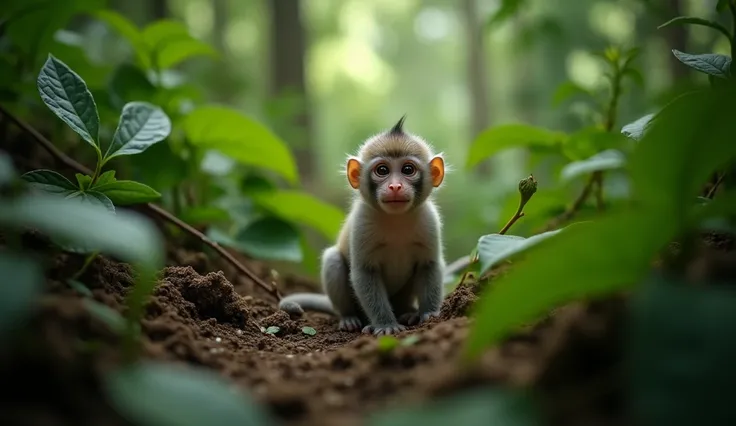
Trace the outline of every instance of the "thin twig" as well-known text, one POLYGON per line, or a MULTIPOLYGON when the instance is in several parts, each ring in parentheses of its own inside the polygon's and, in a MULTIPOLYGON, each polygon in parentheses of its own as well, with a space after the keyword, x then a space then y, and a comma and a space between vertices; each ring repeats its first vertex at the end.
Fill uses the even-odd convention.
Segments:
MULTIPOLYGON (((232 255, 216 242, 213 241, 197 230, 159 206, 151 203, 143 205, 150 211, 165 220, 186 231, 214 250, 234 267, 258 285, 271 294, 278 300, 280 300, 280 296, 279 292, 260 278, 253 272, 247 268, 232 255)), ((60 150, 50 141, 38 131, 12 114, 4 107, 0 105, 0 112, 22 130, 30 135, 57 159, 65 165, 81 173, 90 175, 94 172, 68 156, 60 150)))
POLYGON ((498 233, 502 235, 506 233, 517 220, 525 216, 525 214, 520 207, 514 215, 498 233))
POLYGON ((714 197, 717 190, 720 185, 725 177, 726 173, 727 172, 723 172, 718 178, 717 180, 710 189, 706 196, 706 198, 711 199, 714 197))

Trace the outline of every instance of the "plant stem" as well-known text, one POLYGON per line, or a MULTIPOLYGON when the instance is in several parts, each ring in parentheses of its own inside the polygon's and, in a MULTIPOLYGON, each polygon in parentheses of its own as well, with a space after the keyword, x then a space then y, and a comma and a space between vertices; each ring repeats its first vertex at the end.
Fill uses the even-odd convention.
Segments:
POLYGON ((717 180, 711 188, 706 196, 706 198, 712 199, 715 195, 716 192, 726 175, 726 172, 723 172, 718 178, 717 180))
POLYGON ((99 252, 98 251, 94 251, 91 253, 86 257, 84 262, 82 266, 71 278, 71 280, 78 280, 81 276, 86 271, 93 261, 99 254, 99 252))
POLYGON ((519 207, 516 212, 512 217, 506 224, 498 233, 502 235, 506 233, 516 221, 525 215, 525 213, 523 212, 521 207, 519 207))
POLYGON ((95 170, 91 180, 90 187, 92 187, 95 183, 100 174, 102 166, 102 160, 101 155, 98 150, 98 158, 95 170))
POLYGON ((603 191, 603 171, 597 171, 592 174, 596 183, 595 188, 596 206, 599 211, 603 211, 605 206, 604 204, 603 191))
MULTIPOLYGON (((207 237, 205 235, 179 219, 164 209, 152 203, 148 203, 144 205, 146 209, 168 222, 182 229, 213 249, 222 257, 240 272, 245 275, 255 283, 279 300, 281 297, 278 289, 274 289, 241 263, 231 254, 221 246, 207 237)), ((71 158, 54 146, 55 145, 35 129, 10 113, 7 109, 0 105, 0 112, 22 130, 29 134, 53 156, 66 166, 81 173, 89 174, 92 173, 88 168, 71 158)))

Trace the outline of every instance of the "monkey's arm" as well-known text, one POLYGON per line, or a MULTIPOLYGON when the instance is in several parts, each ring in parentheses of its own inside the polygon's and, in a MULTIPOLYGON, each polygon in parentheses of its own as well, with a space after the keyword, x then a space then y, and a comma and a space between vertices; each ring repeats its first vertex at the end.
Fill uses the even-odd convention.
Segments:
POLYGON ((362 329, 364 333, 372 333, 376 335, 389 334, 394 334, 406 329, 405 326, 399 324, 394 314, 383 282, 377 269, 361 265, 357 265, 351 271, 351 280, 355 294, 359 301, 366 315, 370 319, 370 324, 362 329))

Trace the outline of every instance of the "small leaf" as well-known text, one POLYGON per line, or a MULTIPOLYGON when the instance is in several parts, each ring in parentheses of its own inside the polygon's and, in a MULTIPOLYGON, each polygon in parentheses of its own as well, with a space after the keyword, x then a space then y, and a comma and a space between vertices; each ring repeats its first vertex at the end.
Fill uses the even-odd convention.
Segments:
POLYGON ((383 335, 378 337, 377 342, 377 346, 379 353, 388 353, 392 351, 399 346, 399 340, 395 336, 389 335, 383 335))
POLYGON ((18 329, 33 311, 34 303, 41 293, 44 280, 43 272, 39 265, 31 259, 12 252, 0 251, 0 276, 3 282, 0 286, 0 338, 5 338, 8 333, 18 329))
POLYGON ((92 95, 83 79, 65 64, 50 54, 39 75, 37 83, 42 100, 49 108, 55 114, 98 151, 100 150, 98 140, 100 122, 96 104, 92 95))
POLYGON ((626 157, 621 151, 610 149, 601 152, 585 160, 577 161, 568 164, 564 166, 561 172, 561 180, 564 182, 569 181, 576 177, 597 171, 617 169, 623 167, 626 162, 626 157))
POLYGON ((187 115, 184 121, 184 129, 186 136, 193 145, 199 148, 216 150, 243 164, 274 171, 293 184, 298 183, 299 179, 295 160, 288 146, 263 125, 233 109, 216 106, 204 106, 195 109, 187 115))
POLYGON ((280 331, 280 327, 274 326, 269 326, 265 331, 266 334, 271 334, 273 335, 279 332, 280 331))
POLYGON ((95 187, 105 185, 109 183, 117 182, 116 181, 115 174, 115 170, 110 170, 108 171, 103 173, 99 175, 95 183, 95 187))
POLYGON ((672 49, 673 54, 684 64, 700 72, 720 78, 728 79, 730 75, 731 58, 725 55, 717 54, 702 54, 694 55, 681 52, 675 49, 672 49))
POLYGON ((67 284, 81 295, 87 297, 93 297, 93 294, 89 288, 78 280, 69 279, 68 281, 67 279, 67 284))
POLYGON ((466 167, 470 168, 475 166, 490 157, 501 151, 512 148, 525 147, 538 147, 552 148, 559 147, 566 140, 567 135, 564 133, 526 125, 522 124, 508 124, 490 128, 481 133, 472 143, 469 152, 466 167))
POLYGON ((484 274, 493 266, 504 260, 506 260, 519 253, 529 249, 540 242, 561 232, 561 229, 543 233, 527 238, 511 235, 491 234, 480 237, 477 247, 480 264, 480 273, 484 274))
POLYGON ((82 191, 89 189, 89 187, 92 181, 92 177, 91 176, 80 173, 76 173, 75 176, 78 183, 79 187, 82 191))
POLYGON ((14 180, 16 176, 16 172, 12 161, 9 155, 5 154, 4 152, 0 151, 0 187, 6 185, 10 183, 14 180))
POLYGON ((104 194, 111 200, 114 205, 124 206, 128 205, 148 203, 156 200, 160 198, 161 194, 146 185, 134 181, 124 180, 116 180, 118 181, 93 186, 94 190, 104 194))
POLYGON ((91 299, 87 298, 82 301, 85 307, 91 315, 101 321, 113 331, 117 333, 122 333, 126 327, 126 322, 124 318, 120 313, 106 305, 91 299))
POLYGON ((420 339, 419 335, 414 334, 406 337, 401 340, 401 346, 405 347, 412 346, 417 343, 420 339))
POLYGON ((571 81, 566 81, 558 86, 555 91, 552 98, 552 105, 557 106, 566 100, 576 95, 584 95, 592 97, 592 94, 586 89, 571 81))
POLYGON ((639 141, 643 136, 650 123, 654 118, 656 114, 652 113, 644 116, 631 123, 628 124, 622 127, 621 133, 630 138, 634 140, 639 141))
POLYGON ((217 374, 205 369, 191 367, 187 368, 170 364, 148 361, 120 367, 107 373, 103 379, 104 390, 116 411, 133 423, 143 426, 200 426, 215 421, 218 426, 270 426, 276 424, 254 401, 232 388, 232 384, 224 380, 217 374))
POLYGON ((305 334, 312 336, 316 335, 317 331, 314 328, 306 326, 302 328, 302 332, 305 334))
POLYGON ((124 106, 113 140, 104 157, 104 162, 118 156, 135 154, 145 151, 148 147, 165 139, 171 133, 171 123, 169 117, 157 106, 144 102, 130 102, 124 106))
POLYGON ((658 29, 661 29, 675 24, 682 25, 686 24, 706 26, 714 29, 720 32, 724 35, 730 40, 731 36, 730 32, 722 25, 716 22, 696 17, 691 17, 679 16, 681 17, 676 17, 659 26, 658 29))
POLYGON ((251 197, 255 203, 286 221, 306 225, 318 231, 331 240, 336 238, 344 218, 344 212, 337 207, 326 203, 307 193, 295 190, 283 190, 279 191, 266 191, 254 193, 251 197))
POLYGON ((138 60, 144 68, 150 68, 150 53, 147 46, 144 41, 141 33, 134 23, 121 14, 108 9, 95 11, 92 15, 104 22, 129 42, 135 53, 138 60))
POLYGON ((45 192, 64 195, 68 195, 80 189, 68 179, 55 171, 43 169, 38 170, 30 171, 23 174, 21 178, 30 184, 30 186, 45 192))

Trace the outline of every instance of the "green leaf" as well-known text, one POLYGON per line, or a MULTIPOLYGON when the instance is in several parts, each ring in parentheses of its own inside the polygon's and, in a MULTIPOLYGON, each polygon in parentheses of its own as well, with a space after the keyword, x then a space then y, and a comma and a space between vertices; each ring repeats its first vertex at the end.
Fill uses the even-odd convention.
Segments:
POLYGON ((722 25, 716 22, 696 17, 691 17, 681 16, 672 19, 656 28, 661 29, 673 25, 683 25, 687 24, 704 26, 712 28, 722 33, 729 40, 731 40, 731 35, 728 29, 727 29, 722 25))
POLYGON ((99 132, 100 120, 94 99, 83 79, 65 64, 50 54, 38 77, 37 84, 42 99, 49 109, 99 152, 99 132))
POLYGON ((265 217, 251 223, 234 237, 236 245, 234 247, 255 258, 266 260, 279 260, 299 263, 304 259, 300 244, 300 232, 290 224, 280 219, 272 217, 265 217))
POLYGON ((0 187, 4 185, 10 184, 16 177, 16 172, 12 160, 9 155, 1 151, 0 152, 0 187))
POLYGON ((143 29, 142 35, 150 51, 155 52, 157 59, 156 64, 159 69, 167 69, 177 65, 182 62, 193 57, 200 56, 205 56, 216 57, 217 53, 211 46, 192 37, 187 28, 182 22, 171 20, 158 20, 143 29))
POLYGON ((316 335, 317 331, 314 328, 306 326, 302 328, 302 332, 305 334, 312 336, 316 335))
POLYGON ((135 24, 119 13, 106 9, 93 12, 93 16, 107 24, 110 28, 114 30, 129 42, 134 51, 139 62, 144 68, 150 68, 150 53, 141 33, 135 24))
POLYGON ((179 216, 181 220, 193 226, 206 225, 222 222, 227 222, 231 220, 231 215, 227 210, 212 206, 194 206, 183 211, 179 216))
POLYGON ((702 54, 694 55, 681 52, 675 49, 672 49, 673 54, 684 64, 700 72, 720 78, 727 79, 730 77, 731 58, 729 56, 718 54, 702 54))
POLYGON ((112 105, 121 108, 127 103, 135 101, 153 101, 156 95, 156 89, 143 71, 137 67, 127 63, 123 63, 115 69, 107 85, 108 91, 110 95, 112 105))
POLYGON ((526 238, 520 236, 500 234, 491 234, 480 237, 477 247, 480 264, 480 273, 484 274, 492 267, 502 261, 510 258, 532 247, 540 242, 561 232, 564 229, 560 229, 539 234, 526 238))
POLYGON ((214 106, 205 106, 197 108, 187 115, 184 121, 184 129, 186 136, 193 145, 202 149, 214 149, 226 155, 243 164, 258 167, 276 172, 292 184, 298 183, 299 179, 295 160, 288 146, 263 125, 235 110, 224 107, 214 106))
POLYGON ((96 182, 95 183, 95 187, 104 185, 110 183, 116 182, 117 181, 115 177, 115 170, 110 170, 108 171, 103 173, 99 175, 96 182))
POLYGON ((552 106, 559 106, 563 102, 568 99, 576 95, 585 95, 590 97, 594 96, 588 90, 571 81, 566 81, 558 86, 555 91, 552 98, 552 106))
POLYGON ((485 387, 477 389, 463 391, 456 395, 410 406, 379 412, 370 416, 365 426, 402 426, 406 425, 443 426, 451 424, 466 426, 487 426, 491 425, 516 426, 540 426, 544 424, 538 407, 535 402, 530 396, 519 391, 485 387))
POLYGON ((216 421, 218 426, 267 426, 276 424, 257 404, 245 395, 232 389, 232 384, 224 380, 217 374, 205 369, 191 367, 187 368, 179 366, 149 361, 120 367, 106 374, 103 380, 104 391, 114 407, 123 417, 140 426, 199 426, 216 421))
POLYGON ((36 170, 27 172, 20 176, 24 180, 32 187, 45 192, 63 195, 67 196, 80 189, 68 179, 55 171, 43 169, 36 170))
POLYGON ((68 281, 67 279, 67 284, 81 295, 85 297, 89 297, 89 298, 93 297, 93 294, 89 288, 78 280, 69 279, 68 281))
POLYGON ((593 127, 587 127, 572 133, 563 145, 562 152, 569 159, 575 161, 586 159, 602 151, 610 149, 620 149, 627 141, 623 135, 616 133, 609 132, 602 128, 597 126, 593 127))
POLYGON ((378 337, 377 342, 377 348, 380 353, 388 353, 392 351, 399 346, 399 340, 395 336, 389 335, 383 335, 378 337))
POLYGON ((133 176, 135 180, 146 184, 161 192, 175 188, 184 180, 188 178, 188 167, 186 161, 172 151, 170 143, 159 143, 153 145, 140 154, 125 159, 133 165, 133 176))
POLYGON ((0 205, 0 223, 8 226, 35 228, 43 233, 76 243, 88 244, 99 251, 109 253, 132 263, 139 263, 157 268, 163 264, 163 245, 159 231, 152 222, 139 214, 122 211, 113 214, 105 209, 52 195, 40 193, 11 200, 4 200, 0 205))
POLYGON ((276 334, 280 331, 280 327, 275 326, 271 326, 267 328, 265 332, 266 334, 270 334, 272 335, 276 334))
POLYGON ((511 148, 541 146, 539 147, 554 148, 559 147, 566 140, 567 136, 564 132, 554 131, 522 124, 508 124, 490 128, 481 133, 472 143, 469 152, 466 167, 471 168, 499 152, 511 148))
POLYGON ((626 162, 626 157, 622 152, 614 149, 610 149, 601 152, 585 160, 577 161, 565 165, 561 172, 561 180, 565 182, 569 181, 579 176, 597 171, 617 169, 623 167, 626 162))
POLYGON ((419 335, 414 334, 406 337, 401 340, 401 346, 405 347, 412 346, 417 343, 420 339, 419 335))
POLYGON ((499 8, 496 11, 489 19, 486 24, 486 29, 489 30, 513 17, 522 7, 525 3, 525 0, 501 0, 499 8))
POLYGON ((169 117, 157 106, 144 102, 130 102, 124 106, 113 140, 104 157, 103 163, 117 156, 132 155, 145 151, 148 147, 165 139, 171 133, 171 123, 169 117))
POLYGON ((124 317, 120 313, 106 305, 92 299, 86 298, 82 302, 85 307, 91 315, 101 321, 113 331, 117 333, 121 333, 125 330, 126 324, 124 317))
POLYGON ((329 239, 335 239, 344 220, 344 214, 342 210, 330 204, 326 203, 307 193, 295 190, 283 190, 279 191, 268 191, 258 192, 250 195, 255 203, 283 220, 293 223, 306 225, 318 231, 329 239))
POLYGON ((638 70, 631 68, 627 68, 627 69, 623 71, 622 75, 626 77, 629 77, 634 83, 640 87, 644 87, 644 80, 643 76, 638 70))
POLYGON ((110 199, 103 193, 93 190, 83 191, 79 191, 69 194, 66 199, 78 201, 93 206, 103 208, 113 214, 116 212, 114 205, 110 199))
POLYGON ((728 9, 729 1, 732 1, 730 0, 718 0, 716 7, 716 11, 721 12, 728 9))
POLYGON ((111 200, 113 204, 121 206, 146 203, 154 201, 160 198, 161 194, 146 185, 134 181, 124 180, 121 180, 94 186, 94 190, 104 194, 111 200))
POLYGON ((42 269, 36 262, 31 259, 12 252, 0 251, 0 273, 3 283, 0 287, 0 338, 5 338, 7 334, 19 328, 32 312, 34 303, 41 293, 44 280, 42 269))
POLYGON ((91 176, 80 173, 76 173, 75 176, 78 183, 79 187, 82 191, 89 189, 89 187, 92 182, 92 178, 91 176))
POLYGON ((620 132, 627 137, 632 139, 638 141, 644 136, 644 133, 650 124, 650 122, 654 119, 655 115, 654 113, 650 113, 640 118, 633 122, 623 126, 620 132))

